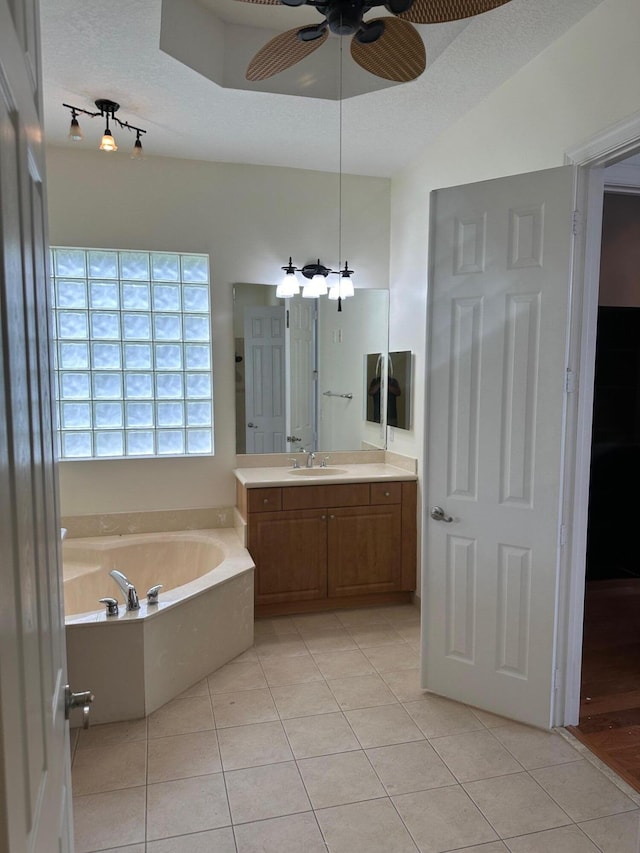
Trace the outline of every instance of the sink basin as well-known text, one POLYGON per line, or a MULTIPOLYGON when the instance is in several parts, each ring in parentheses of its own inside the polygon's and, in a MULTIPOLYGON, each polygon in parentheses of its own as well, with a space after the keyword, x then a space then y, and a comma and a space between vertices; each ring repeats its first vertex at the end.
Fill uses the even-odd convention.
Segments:
POLYGON ((288 473, 292 475, 304 477, 317 477, 338 475, 347 473, 345 469, 329 467, 316 467, 314 468, 302 468, 289 470, 288 473))

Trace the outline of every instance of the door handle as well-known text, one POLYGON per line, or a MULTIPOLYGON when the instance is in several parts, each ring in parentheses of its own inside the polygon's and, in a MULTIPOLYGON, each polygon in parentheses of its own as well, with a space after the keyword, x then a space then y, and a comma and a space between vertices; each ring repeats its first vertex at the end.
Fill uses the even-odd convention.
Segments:
POLYGON ((446 523, 450 523, 453 522, 453 518, 445 513, 445 511, 439 506, 433 506, 430 511, 431 518, 437 521, 442 521, 446 523))
POLYGON ((250 422, 246 425, 250 428, 258 428, 258 425, 255 424, 251 422, 250 422))
POLYGON ((68 720, 72 709, 82 707, 82 713, 83 728, 88 730, 89 722, 90 707, 95 698, 91 691, 87 691, 76 693, 72 692, 68 684, 64 687, 65 695, 65 719, 68 720))

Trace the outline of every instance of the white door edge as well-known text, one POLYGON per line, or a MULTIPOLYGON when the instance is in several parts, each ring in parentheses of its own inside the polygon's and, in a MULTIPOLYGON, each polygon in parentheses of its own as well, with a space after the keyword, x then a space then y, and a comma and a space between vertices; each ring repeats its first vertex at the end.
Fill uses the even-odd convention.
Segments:
POLYGON ((575 244, 574 276, 570 306, 570 345, 568 363, 577 379, 575 391, 567 402, 567 426, 563 477, 564 493, 564 523, 568 532, 567 543, 561 554, 561 581, 559 590, 556 665, 561 674, 557 686, 558 694, 555 706, 555 725, 576 725, 579 719, 583 628, 588 505, 591 451, 593 396, 603 199, 605 185, 604 168, 640 151, 640 112, 594 135, 591 139, 567 152, 565 161, 578 166, 576 209, 580 212, 575 244))

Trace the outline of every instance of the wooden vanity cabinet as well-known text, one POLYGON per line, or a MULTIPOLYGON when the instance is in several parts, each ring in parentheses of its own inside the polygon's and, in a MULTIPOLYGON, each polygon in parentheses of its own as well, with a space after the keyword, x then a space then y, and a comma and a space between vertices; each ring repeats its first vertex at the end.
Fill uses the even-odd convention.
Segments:
POLYGON ((247 522, 247 546, 256 564, 255 579, 255 602, 257 615, 264 615, 409 600, 416 581, 416 482, 408 481, 246 489, 238 485, 238 505, 247 522))

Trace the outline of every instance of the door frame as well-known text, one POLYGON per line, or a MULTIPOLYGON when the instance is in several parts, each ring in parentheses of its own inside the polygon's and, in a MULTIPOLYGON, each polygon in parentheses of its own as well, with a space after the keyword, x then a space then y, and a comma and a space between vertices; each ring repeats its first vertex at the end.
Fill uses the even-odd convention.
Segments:
POLYGON ((567 367, 567 385, 568 399, 563 473, 563 528, 560 581, 557 608, 556 700, 554 714, 554 723, 561 726, 577 724, 579 719, 584 608, 587 529, 591 450, 602 218, 606 168, 640 151, 640 112, 594 135, 591 139, 565 152, 565 162, 578 166, 576 201, 573 228, 575 235, 567 367))

